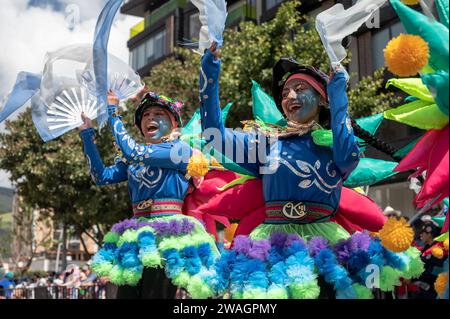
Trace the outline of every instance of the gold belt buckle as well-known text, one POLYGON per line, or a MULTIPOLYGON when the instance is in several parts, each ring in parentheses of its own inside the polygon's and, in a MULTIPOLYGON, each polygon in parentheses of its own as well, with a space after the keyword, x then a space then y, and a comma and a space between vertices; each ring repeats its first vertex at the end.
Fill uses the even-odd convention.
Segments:
POLYGON ((139 203, 137 207, 138 210, 144 210, 152 206, 153 204, 153 200, 150 199, 139 203))
POLYGON ((290 203, 286 203, 283 207, 282 212, 284 216, 290 219, 299 219, 303 218, 306 214, 306 205, 302 202, 295 204, 295 202, 288 202, 290 203))

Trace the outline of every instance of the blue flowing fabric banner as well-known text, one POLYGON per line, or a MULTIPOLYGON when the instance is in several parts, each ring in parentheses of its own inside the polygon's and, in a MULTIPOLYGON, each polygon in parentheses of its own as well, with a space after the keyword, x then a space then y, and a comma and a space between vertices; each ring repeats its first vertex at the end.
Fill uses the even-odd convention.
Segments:
POLYGON ((123 2, 123 0, 109 0, 102 11, 97 21, 95 32, 93 48, 93 52, 94 72, 96 80, 96 93, 98 101, 105 111, 97 118, 100 128, 106 123, 107 117, 106 107, 107 105, 108 77, 108 55, 107 50, 111 28, 115 17, 123 2))
POLYGON ((11 92, 5 101, 4 107, 0 112, 0 123, 2 122, 21 107, 37 93, 40 89, 41 81, 42 76, 39 74, 35 74, 27 72, 20 72, 17 77, 16 82, 11 92))

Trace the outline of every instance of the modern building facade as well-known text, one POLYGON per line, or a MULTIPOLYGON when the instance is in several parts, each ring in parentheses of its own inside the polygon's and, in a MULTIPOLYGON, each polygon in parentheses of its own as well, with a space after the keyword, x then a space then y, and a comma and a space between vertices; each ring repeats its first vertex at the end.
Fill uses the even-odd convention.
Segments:
MULTIPOLYGON (((143 21, 131 30, 131 37, 128 43, 130 51, 130 65, 143 76, 149 75, 150 69, 174 53, 174 49, 180 42, 198 37, 200 26, 198 10, 189 0, 128 0, 121 9, 121 13, 144 18, 143 21)), ((381 9, 368 26, 362 27, 351 39, 349 47, 353 57, 348 71, 357 75, 352 81, 352 86, 362 78, 371 75, 377 70, 384 66, 384 60, 383 51, 389 40, 405 31, 395 12, 387 2, 381 9)), ((252 20, 256 23, 262 23, 273 18, 281 4, 288 0, 227 0, 228 12, 227 27, 235 27, 242 21, 252 20)), ((400 174, 383 185, 378 185, 371 188, 370 194, 382 208, 388 205, 400 210, 406 215, 413 215, 415 210, 412 204, 414 193, 408 187, 407 174, 400 174)), ((385 141, 396 147, 404 146, 409 141, 420 136, 421 132, 413 128, 385 120, 379 132, 385 141)), ((299 10, 310 15, 314 16, 337 3, 341 3, 347 8, 356 2, 356 0, 301 0, 302 4, 299 10)), ((367 156, 388 160, 388 156, 369 148, 367 156)))

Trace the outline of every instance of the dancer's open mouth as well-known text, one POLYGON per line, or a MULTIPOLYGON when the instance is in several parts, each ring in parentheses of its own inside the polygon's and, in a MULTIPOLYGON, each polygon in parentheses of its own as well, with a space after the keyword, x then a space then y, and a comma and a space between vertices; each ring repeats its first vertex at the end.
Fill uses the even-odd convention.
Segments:
POLYGON ((147 133, 150 135, 154 135, 158 132, 159 128, 159 125, 155 122, 150 122, 152 123, 148 123, 146 127, 147 133))

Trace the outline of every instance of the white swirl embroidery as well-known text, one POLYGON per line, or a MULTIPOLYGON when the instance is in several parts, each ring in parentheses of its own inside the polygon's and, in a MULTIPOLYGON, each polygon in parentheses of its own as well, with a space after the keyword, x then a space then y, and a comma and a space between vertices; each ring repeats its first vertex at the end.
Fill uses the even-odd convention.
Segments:
MULTIPOLYGON (((288 162, 284 159, 280 159, 280 163, 283 164, 297 176, 304 178, 299 184, 298 186, 303 189, 307 189, 314 185, 322 191, 329 194, 336 188, 340 185, 341 179, 339 178, 335 184, 331 185, 324 181, 321 175, 319 174, 318 170, 321 166, 320 160, 315 162, 314 166, 307 162, 299 160, 295 161, 300 171, 295 168, 288 162), (311 179, 312 176, 315 179, 311 179)), ((327 165, 326 173, 330 177, 336 177, 336 173, 334 170, 330 175, 329 169, 329 165, 327 165)))
POLYGON ((129 135, 123 125, 120 121, 116 121, 114 124, 114 131, 118 138, 119 141, 121 139, 118 137, 122 136, 121 140, 123 141, 121 142, 127 142, 128 147, 132 149, 133 151, 134 147, 135 149, 136 143, 129 135), (122 124, 122 126, 119 125, 122 124))
POLYGON ((162 178, 162 168, 154 168, 148 167, 141 169, 143 173, 140 173, 139 170, 140 167, 137 165, 133 165, 130 169, 128 175, 139 184, 140 189, 144 187, 147 188, 152 188, 156 187, 162 178))
POLYGON ((204 68, 199 69, 201 70, 201 75, 204 83, 202 88, 201 88, 199 92, 200 92, 200 97, 202 93, 207 89, 208 81, 206 74, 203 69, 204 68))

